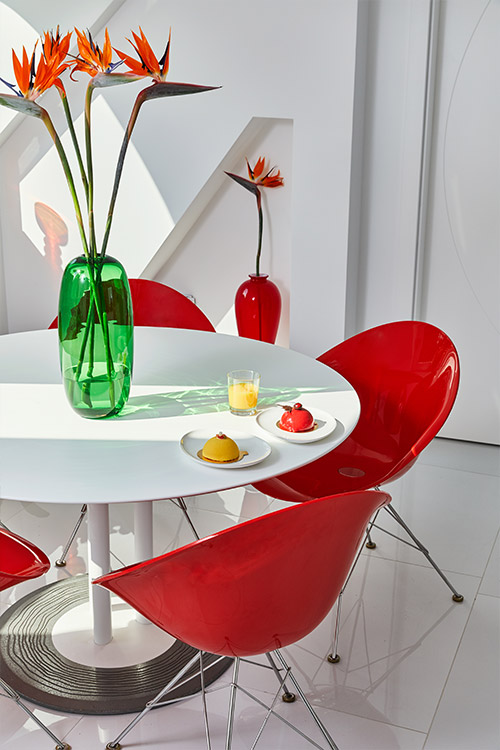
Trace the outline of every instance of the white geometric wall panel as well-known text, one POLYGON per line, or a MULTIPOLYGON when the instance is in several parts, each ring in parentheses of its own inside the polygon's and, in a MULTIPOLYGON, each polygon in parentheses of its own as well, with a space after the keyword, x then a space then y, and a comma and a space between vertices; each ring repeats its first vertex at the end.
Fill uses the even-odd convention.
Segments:
POLYGON ((443 436, 496 444, 500 444, 500 95, 500 3, 496 0, 456 0, 441 4, 432 159, 422 297, 421 317, 442 327, 456 343, 461 362, 461 383, 456 404, 443 432, 443 436))

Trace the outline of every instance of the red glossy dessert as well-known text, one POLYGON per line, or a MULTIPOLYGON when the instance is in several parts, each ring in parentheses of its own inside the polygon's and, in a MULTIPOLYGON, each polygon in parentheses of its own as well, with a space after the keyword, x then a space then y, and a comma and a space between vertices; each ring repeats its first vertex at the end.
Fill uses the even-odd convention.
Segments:
POLYGON ((284 412, 278 424, 280 428, 289 432, 304 432, 313 429, 315 423, 312 414, 299 403, 297 403, 292 406, 283 405, 284 412))

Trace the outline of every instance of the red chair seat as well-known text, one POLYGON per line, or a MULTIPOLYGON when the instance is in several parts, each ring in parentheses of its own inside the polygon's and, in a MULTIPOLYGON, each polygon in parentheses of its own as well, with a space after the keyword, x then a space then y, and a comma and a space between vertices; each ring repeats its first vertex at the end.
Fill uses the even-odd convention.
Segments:
POLYGON ((37 547, 21 537, 5 529, 0 528, 0 591, 27 580, 42 576, 50 567, 50 562, 47 556, 37 547))

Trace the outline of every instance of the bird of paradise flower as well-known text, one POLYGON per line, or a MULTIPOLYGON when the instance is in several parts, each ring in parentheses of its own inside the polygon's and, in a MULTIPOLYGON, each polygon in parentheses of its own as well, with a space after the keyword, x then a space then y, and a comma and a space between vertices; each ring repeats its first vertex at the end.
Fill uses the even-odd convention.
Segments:
POLYGON ((256 275, 260 276, 260 262, 262 246, 263 230, 263 220, 261 187, 272 188, 280 187, 284 185, 284 178, 280 176, 280 171, 276 167, 268 168, 265 157, 259 157, 253 169, 246 158, 248 179, 229 172, 225 172, 228 176, 251 192, 256 196, 259 222, 258 229, 258 239, 256 261, 256 275))

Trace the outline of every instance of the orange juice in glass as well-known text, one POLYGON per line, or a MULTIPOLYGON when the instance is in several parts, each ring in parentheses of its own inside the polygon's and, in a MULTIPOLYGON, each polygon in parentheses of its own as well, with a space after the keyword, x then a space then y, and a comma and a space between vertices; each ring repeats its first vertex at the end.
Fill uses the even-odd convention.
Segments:
POLYGON ((235 370, 228 373, 228 396, 230 411, 234 414, 242 416, 256 414, 256 410, 260 380, 260 374, 251 370, 235 370))

